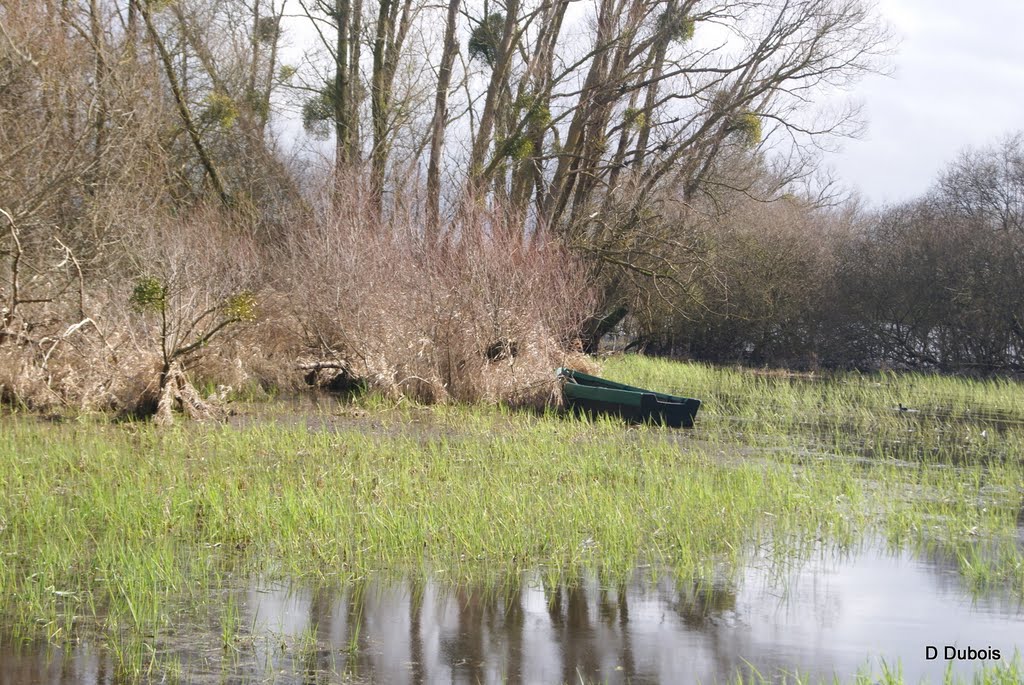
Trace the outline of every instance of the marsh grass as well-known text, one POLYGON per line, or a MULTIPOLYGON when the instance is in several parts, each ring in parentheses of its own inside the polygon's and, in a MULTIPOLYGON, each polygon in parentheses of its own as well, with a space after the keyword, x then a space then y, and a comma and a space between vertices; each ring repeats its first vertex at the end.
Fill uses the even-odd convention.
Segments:
MULTIPOLYGON (((694 432, 624 424, 616 419, 574 420, 483 405, 424 407, 371 395, 349 406, 329 402, 295 420, 272 411, 241 429, 227 425, 157 429, 150 425, 82 418, 52 425, 28 416, 3 416, 0 461, 0 640, 73 641, 83 630, 98 631, 117 655, 118 669, 134 678, 163 668, 154 645, 187 605, 202 606, 238 579, 257 575, 345 584, 373 573, 434 574, 457 583, 472 581, 501 593, 501 584, 518 570, 539 569, 552 587, 584 569, 595 569, 612 584, 641 564, 688 579, 734 577, 759 554, 783 570, 826 544, 844 546, 878 535, 897 548, 940 549, 957 559, 968 586, 981 593, 1003 585, 1024 596, 1018 518, 1024 498, 1023 391, 1017 383, 909 376, 847 374, 822 380, 624 357, 606 361, 604 374, 612 378, 704 399, 694 432)), ((230 602, 220 610, 221 640, 225 653, 238 649, 238 612, 230 602)))
MULTIPOLYGON (((798 672, 790 673, 763 674, 751 666, 744 672, 737 673, 729 685, 839 685, 844 682, 850 682, 854 685, 913 685, 905 680, 902 667, 899 662, 891 663, 879 658, 876 665, 868 664, 862 667, 850 681, 846 681, 836 677, 826 679, 803 675, 798 672)), ((1024 668, 1019 653, 1016 653, 1004 663, 985 665, 969 677, 954 673, 951 662, 942 678, 941 685, 1018 685, 1024 681, 1024 668)))
POLYGON ((957 559, 970 587, 981 592, 1006 583, 1024 595, 1024 558, 1022 554, 1021 519, 1024 508, 1024 386, 1008 379, 977 380, 917 374, 781 374, 673 363, 639 356, 620 356, 606 362, 606 375, 702 397, 701 428, 715 422, 707 439, 744 453, 744 460, 755 456, 778 461, 778 456, 804 464, 818 477, 827 477, 837 459, 857 464, 856 489, 861 495, 862 522, 880 528, 890 543, 924 550, 941 547, 957 559))

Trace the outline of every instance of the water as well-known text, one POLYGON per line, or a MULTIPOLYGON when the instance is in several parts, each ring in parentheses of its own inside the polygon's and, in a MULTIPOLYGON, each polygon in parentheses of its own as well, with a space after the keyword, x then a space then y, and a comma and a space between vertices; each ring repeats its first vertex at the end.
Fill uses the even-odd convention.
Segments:
MULTIPOLYGON (((577 582, 546 587, 539 572, 507 579, 502 590, 488 592, 447 582, 439 572, 430 581, 372 579, 360 585, 329 589, 257 583, 214 598, 218 610, 227 603, 238 608, 238 634, 225 651, 219 619, 197 615, 175 623, 173 634, 157 639, 158 664, 175 663, 181 680, 195 682, 559 683, 564 682, 717 683, 753 669, 774 679, 798 669, 802 675, 848 680, 864 666, 900 662, 907 683, 940 682, 948 664, 942 657, 945 645, 1000 650, 1003 664, 1024 646, 1024 607, 1008 593, 972 598, 963 586, 954 561, 939 554, 924 558, 869 547, 853 554, 823 554, 792 569, 770 568, 767 554, 753 562, 737 579, 703 584, 653 577, 649 569, 638 569, 627 584, 606 587, 593 573, 577 582), (928 645, 937 646, 939 659, 926 660, 928 645)), ((38 646, 0 647, 0 684, 116 683, 113 655, 86 640, 66 651, 38 646)), ((953 671, 965 675, 992 661, 953 661, 953 671)))

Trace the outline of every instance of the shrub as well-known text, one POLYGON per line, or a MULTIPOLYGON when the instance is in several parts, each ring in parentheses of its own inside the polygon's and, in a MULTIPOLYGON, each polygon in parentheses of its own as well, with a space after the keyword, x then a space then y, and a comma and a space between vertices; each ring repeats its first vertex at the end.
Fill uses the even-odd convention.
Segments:
POLYGON ((309 357, 339 363, 374 388, 394 397, 403 396, 426 402, 469 401, 502 401, 514 404, 544 403, 553 389, 553 371, 577 345, 576 337, 591 303, 576 260, 544 236, 525 237, 505 222, 500 212, 468 210, 449 226, 444 240, 432 245, 424 242, 413 217, 385 225, 373 220, 371 212, 334 213, 304 227, 289 243, 289 256, 281 276, 293 293, 294 313, 304 332, 309 357), (497 346, 506 348, 503 354, 487 354, 497 346))

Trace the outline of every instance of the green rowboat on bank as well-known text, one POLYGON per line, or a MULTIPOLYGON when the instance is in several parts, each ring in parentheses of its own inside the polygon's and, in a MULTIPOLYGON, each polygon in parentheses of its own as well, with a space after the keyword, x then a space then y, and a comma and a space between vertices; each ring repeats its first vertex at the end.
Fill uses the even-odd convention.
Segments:
POLYGON ((700 400, 665 394, 614 382, 567 368, 559 368, 556 372, 562 384, 563 397, 567 407, 578 413, 595 414, 614 414, 633 421, 660 423, 672 427, 692 427, 695 416, 701 404, 700 400))

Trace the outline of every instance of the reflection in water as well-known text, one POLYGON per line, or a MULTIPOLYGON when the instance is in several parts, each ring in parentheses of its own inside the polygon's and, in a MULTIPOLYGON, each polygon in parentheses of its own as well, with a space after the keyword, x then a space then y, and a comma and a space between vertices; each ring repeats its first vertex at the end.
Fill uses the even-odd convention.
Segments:
MULTIPOLYGON (((874 549, 846 559, 822 558, 781 575, 754 564, 736 583, 682 581, 637 571, 629 582, 608 584, 592 573, 573 582, 550 583, 541 573, 506 578, 487 589, 432 580, 364 580, 339 588, 257 585, 236 591, 231 601, 240 608, 238 650, 222 650, 219 622, 199 620, 157 640, 158 652, 166 661, 179 663, 182 681, 310 683, 349 681, 408 683, 717 682, 753 668, 765 675, 798 669, 806 675, 850 677, 871 659, 901 660, 906 680, 940 679, 947 663, 924 659, 925 645, 993 646, 1010 658, 1024 634, 1024 609, 1013 599, 996 595, 972 602, 963 591, 955 563, 935 553, 922 559, 887 555, 874 549)), ((0 643, 0 685, 34 683, 116 683, 115 669, 109 653, 85 642, 69 651, 23 648, 18 652, 0 643)), ((953 668, 968 674, 979 664, 959 663, 953 668)))
POLYGON ((0 685, 26 685, 36 683, 71 683, 96 684, 113 683, 114 668, 112 658, 90 645, 84 645, 70 652, 54 648, 49 650, 44 646, 33 651, 32 646, 17 650, 8 644, 0 645, 0 685))

